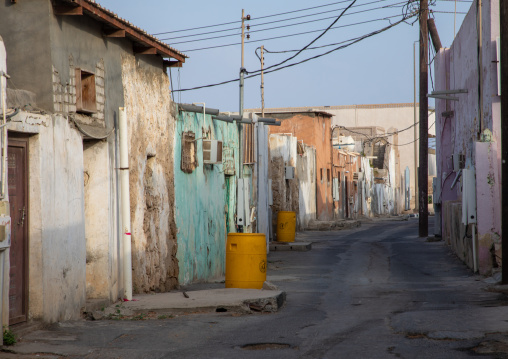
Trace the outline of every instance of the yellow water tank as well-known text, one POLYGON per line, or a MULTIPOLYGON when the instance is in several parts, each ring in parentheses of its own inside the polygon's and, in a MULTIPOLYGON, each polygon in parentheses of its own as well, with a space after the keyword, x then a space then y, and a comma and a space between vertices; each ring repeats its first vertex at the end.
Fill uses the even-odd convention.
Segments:
POLYGON ((278 211, 277 223, 276 238, 278 242, 295 242, 296 218, 296 213, 292 211, 278 211))
POLYGON ((225 288, 234 288, 261 289, 266 278, 267 259, 266 238, 264 234, 256 233, 229 233, 227 238, 226 251, 226 261, 225 288))

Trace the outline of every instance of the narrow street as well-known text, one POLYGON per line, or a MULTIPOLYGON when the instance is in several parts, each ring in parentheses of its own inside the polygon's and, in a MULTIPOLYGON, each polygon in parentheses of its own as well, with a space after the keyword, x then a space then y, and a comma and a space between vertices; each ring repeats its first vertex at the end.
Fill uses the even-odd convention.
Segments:
POLYGON ((328 232, 302 232, 296 239, 314 242, 310 252, 271 252, 268 257, 268 280, 287 293, 286 305, 278 313, 243 315, 228 313, 193 314, 160 319, 83 321, 63 323, 29 334, 11 349, 18 354, 0 353, 7 358, 38 358, 316 358, 465 358, 473 357, 508 358, 508 324, 508 302, 503 294, 486 291, 487 284, 481 276, 475 275, 441 242, 429 242, 417 236, 418 220, 412 219, 408 221, 376 221, 364 223, 357 229, 328 232))

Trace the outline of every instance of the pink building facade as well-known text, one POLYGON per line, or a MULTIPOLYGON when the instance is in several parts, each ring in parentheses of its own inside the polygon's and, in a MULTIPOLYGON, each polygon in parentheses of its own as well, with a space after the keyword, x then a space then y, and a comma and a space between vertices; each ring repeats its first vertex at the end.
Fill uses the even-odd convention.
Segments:
POLYGON ((468 266, 484 275, 491 275, 501 265, 501 183, 500 98, 498 90, 498 66, 497 43, 500 31, 499 26, 499 1, 482 1, 481 10, 481 28, 477 26, 478 4, 474 1, 451 47, 439 51, 435 59, 436 91, 452 91, 445 96, 456 96, 457 100, 436 99, 437 183, 438 200, 441 205, 441 229, 443 237, 456 253, 468 266))

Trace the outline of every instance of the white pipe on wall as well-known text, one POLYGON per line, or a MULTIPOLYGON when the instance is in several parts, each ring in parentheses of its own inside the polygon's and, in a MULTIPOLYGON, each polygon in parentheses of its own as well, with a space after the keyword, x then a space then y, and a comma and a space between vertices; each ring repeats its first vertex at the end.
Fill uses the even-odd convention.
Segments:
POLYGON ((129 181, 129 163, 128 140, 128 132, 126 115, 124 107, 120 107, 119 112, 120 151, 121 203, 123 246, 123 253, 124 257, 123 262, 125 296, 125 298, 132 301, 132 264, 131 243, 130 204, 129 181))

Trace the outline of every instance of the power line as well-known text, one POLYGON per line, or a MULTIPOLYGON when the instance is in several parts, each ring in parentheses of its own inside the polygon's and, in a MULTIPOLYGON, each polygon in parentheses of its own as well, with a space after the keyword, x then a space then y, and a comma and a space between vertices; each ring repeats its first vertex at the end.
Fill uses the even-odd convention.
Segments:
MULTIPOLYGON (((264 72, 265 74, 281 70, 287 68, 295 66, 321 57, 350 46, 372 36, 379 34, 391 28, 400 24, 408 19, 407 17, 403 17, 402 19, 381 29, 374 31, 354 40, 347 44, 338 47, 326 52, 303 60, 264 72)), ((237 78, 235 79, 229 80, 217 83, 189 88, 185 89, 175 90, 175 92, 181 92, 195 90, 205 88, 213 87, 225 84, 235 82, 240 80, 237 78)), ((253 74, 246 77, 246 78, 250 78, 255 77, 261 74, 258 72, 253 74)))
MULTIPOLYGON (((250 43, 255 43, 273 40, 276 39, 291 37, 303 35, 322 31, 325 29, 321 29, 317 30, 313 30, 294 34, 284 35, 256 40, 250 41, 250 43)), ((397 15, 389 16, 381 18, 359 22, 334 27, 330 30, 340 29, 341 28, 353 26, 360 25, 377 21, 388 20, 392 18, 397 18, 401 16, 400 14, 397 15)), ((194 51, 198 51, 231 46, 239 45, 242 43, 240 42, 234 43, 219 45, 212 46, 187 50, 181 50, 186 53, 194 51)), ((310 47, 305 50, 311 49, 310 47)), ((298 49, 293 51, 299 51, 298 49)))
MULTIPOLYGON (((307 8, 296 10, 281 13, 262 16, 258 17, 254 19, 250 18, 253 20, 261 19, 271 17, 283 15, 293 13, 310 10, 318 8, 320 8, 348 2, 350 0, 344 0, 336 2, 307 8)), ((158 35, 171 33, 188 31, 206 28, 211 27, 215 27, 232 24, 235 23, 240 23, 242 22, 238 20, 236 21, 235 21, 223 23, 198 27, 186 29, 177 30, 158 33, 157 33, 153 35, 158 35)))
MULTIPOLYGON (((314 16, 324 14, 328 14, 335 11, 343 10, 345 8, 340 8, 331 10, 289 18, 267 22, 259 24, 251 25, 254 28, 264 25, 283 22, 293 20, 314 16)), ((265 31, 285 27, 295 26, 335 18, 335 16, 330 16, 328 17, 301 22, 263 29, 255 30, 251 30, 250 33, 265 31)), ((229 31, 237 30, 241 29, 238 26, 233 28, 206 32, 195 34, 173 37, 160 39, 164 41, 198 36, 212 34, 229 31)), ((385 8, 389 8, 398 5, 404 4, 406 2, 400 2, 392 4, 377 7, 350 13, 345 15, 351 15, 385 8)), ((200 41, 231 36, 236 36, 239 34, 229 34, 220 36, 204 38, 196 40, 192 40, 172 43, 174 45, 182 43, 200 41)), ((351 7, 360 7, 390 0, 377 0, 362 4, 356 5, 351 7)))

